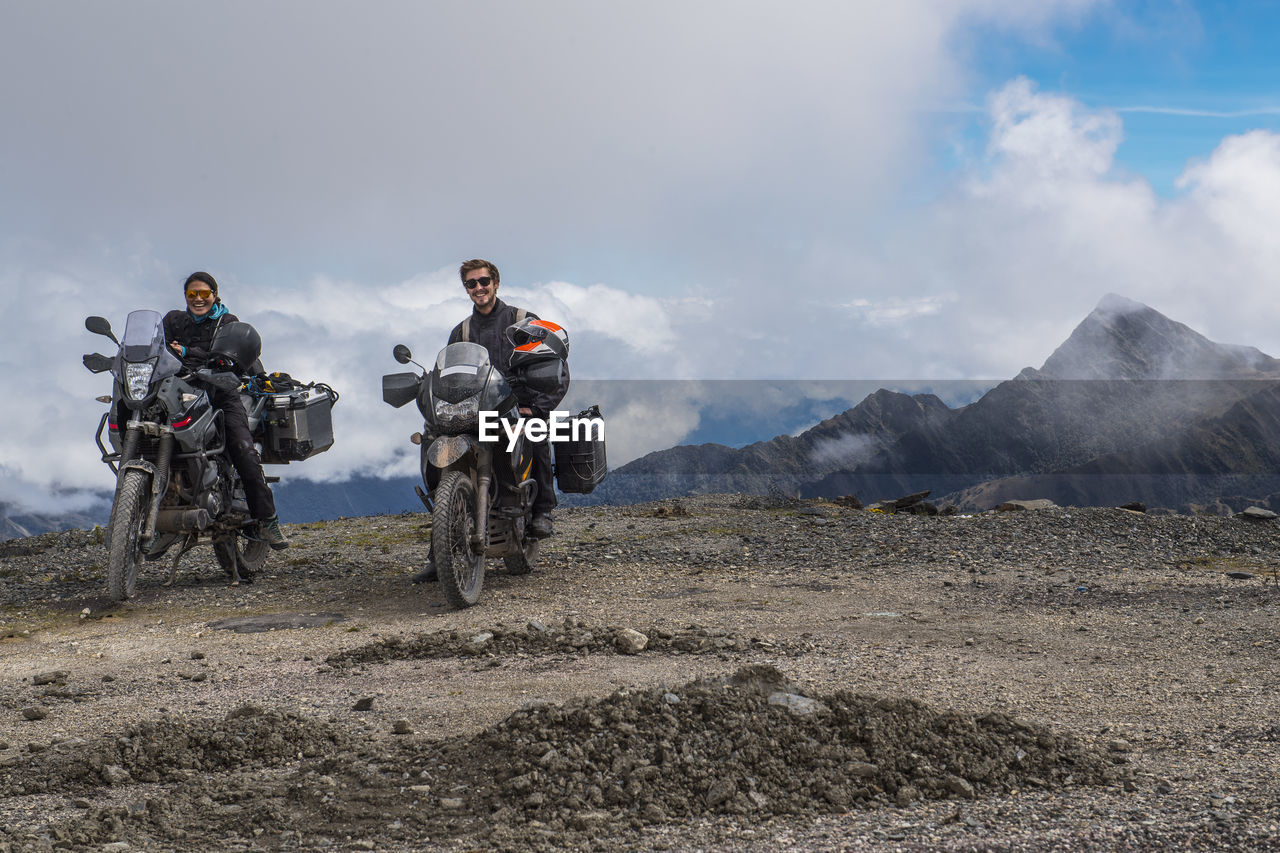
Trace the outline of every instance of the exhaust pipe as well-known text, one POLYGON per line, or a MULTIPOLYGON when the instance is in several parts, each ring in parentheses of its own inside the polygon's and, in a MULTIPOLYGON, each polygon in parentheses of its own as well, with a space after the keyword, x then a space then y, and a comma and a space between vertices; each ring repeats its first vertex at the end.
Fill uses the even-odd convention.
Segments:
POLYGON ((184 509, 162 509, 157 513, 155 528, 157 532, 173 533, 207 529, 211 522, 211 516, 205 508, 186 508, 184 509))

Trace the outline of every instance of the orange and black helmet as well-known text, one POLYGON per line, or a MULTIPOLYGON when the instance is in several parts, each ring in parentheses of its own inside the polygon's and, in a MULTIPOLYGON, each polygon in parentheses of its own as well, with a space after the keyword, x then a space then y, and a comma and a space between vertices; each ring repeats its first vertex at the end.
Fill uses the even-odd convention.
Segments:
POLYGON ((527 318, 507 327, 504 334, 513 347, 509 366, 514 369, 549 360, 567 361, 569 344, 567 332, 557 324, 541 319, 527 318))

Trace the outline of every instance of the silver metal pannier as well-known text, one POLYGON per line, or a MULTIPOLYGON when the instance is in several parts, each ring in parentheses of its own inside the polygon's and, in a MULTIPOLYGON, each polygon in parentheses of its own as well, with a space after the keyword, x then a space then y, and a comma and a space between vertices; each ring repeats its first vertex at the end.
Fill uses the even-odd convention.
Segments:
POLYGON ((338 396, 324 384, 311 387, 266 394, 263 414, 264 436, 261 462, 268 464, 279 464, 303 460, 329 449, 333 443, 332 407, 338 396))

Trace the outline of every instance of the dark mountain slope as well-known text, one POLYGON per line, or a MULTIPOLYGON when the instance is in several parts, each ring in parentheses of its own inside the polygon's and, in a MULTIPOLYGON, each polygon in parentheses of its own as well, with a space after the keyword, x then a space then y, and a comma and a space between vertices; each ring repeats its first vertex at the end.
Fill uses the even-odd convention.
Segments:
MULTIPOLYGON (((1036 476, 1117 463, 1134 451, 1178 439, 1184 452, 1192 453, 1190 442, 1212 442, 1213 420, 1280 377, 1280 361, 1250 347, 1219 344, 1139 303, 1109 294, 1037 370, 1028 368, 967 406, 951 411, 935 397, 877 392, 852 409, 793 438, 784 436, 737 450, 720 446, 684 447, 653 453, 616 471, 609 482, 609 498, 618 502, 677 494, 717 491, 765 492, 778 489, 816 497, 854 493, 872 499, 928 489, 940 494, 965 491, 987 481, 1036 476)), ((1227 466, 1226 452, 1204 457, 1202 478, 1227 466)), ((1248 440, 1251 434, 1226 433, 1216 441, 1248 440)), ((1112 502, 1112 492, 1094 494, 1091 504, 1112 502)))
POLYGON ((782 436, 736 449, 716 444, 686 445, 652 453, 619 468, 591 497, 605 503, 623 503, 660 498, 676 494, 735 492, 762 494, 779 490, 791 493, 799 490, 816 475, 841 470, 853 461, 878 458, 895 439, 912 432, 941 435, 955 413, 933 394, 909 395, 883 390, 874 392, 856 406, 818 424, 798 436, 782 436))
POLYGON ((1123 452, 1102 455, 1084 464, 1054 473, 991 480, 952 496, 961 508, 983 509, 1011 499, 1046 497, 1062 505, 1094 505, 1140 501, 1148 505, 1183 509, 1211 504, 1223 496, 1250 495, 1261 497, 1280 492, 1280 381, 1262 382, 1253 393, 1236 402, 1223 415, 1204 418, 1177 432, 1123 452))

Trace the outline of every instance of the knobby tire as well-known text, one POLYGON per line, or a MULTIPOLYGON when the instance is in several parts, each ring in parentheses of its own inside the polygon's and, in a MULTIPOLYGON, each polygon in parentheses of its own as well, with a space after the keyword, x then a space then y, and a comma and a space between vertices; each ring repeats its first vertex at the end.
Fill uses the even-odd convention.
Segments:
POLYGON ((473 553, 469 540, 475 529, 475 491, 470 479, 463 472, 449 471, 442 475, 434 497, 433 522, 433 556, 439 583, 449 604, 457 610, 474 605, 479 599, 484 577, 485 555, 473 553))
POLYGON ((251 580, 262 569, 270 552, 270 546, 266 541, 259 539, 251 539, 241 534, 236 534, 234 538, 230 537, 215 542, 213 548, 217 562, 227 576, 231 578, 237 555, 240 561, 240 575, 243 580, 251 580))
POLYGON ((124 474, 117 492, 112 514, 109 523, 109 542, 107 576, 107 597, 113 601, 125 601, 135 594, 139 567, 142 557, 139 546, 139 539, 144 522, 150 494, 150 475, 140 470, 127 470, 124 474))
POLYGON ((513 536, 518 536, 520 549, 515 553, 505 555, 503 559, 506 572, 511 575, 523 575, 532 571, 536 563, 539 546, 539 540, 528 535, 526 519, 513 523, 513 536))

